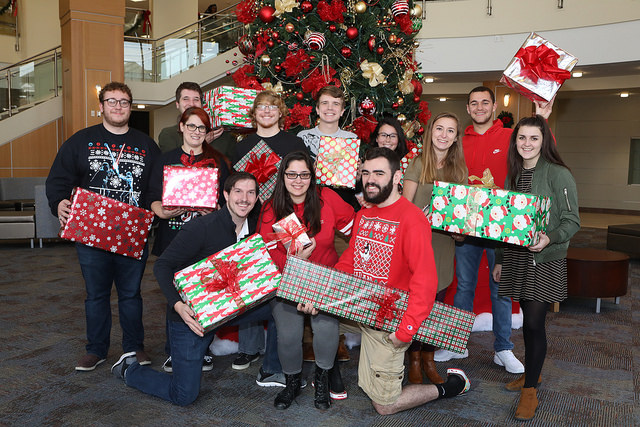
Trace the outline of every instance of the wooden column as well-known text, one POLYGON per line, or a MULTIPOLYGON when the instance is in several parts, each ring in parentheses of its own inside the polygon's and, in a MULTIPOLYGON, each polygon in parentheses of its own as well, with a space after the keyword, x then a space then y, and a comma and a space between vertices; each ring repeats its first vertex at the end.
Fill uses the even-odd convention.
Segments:
POLYGON ((81 129, 101 122, 97 92, 97 87, 101 87, 111 81, 124 81, 124 38, 123 34, 125 7, 125 0, 59 0, 59 8, 61 28, 62 58, 64 139, 81 129))

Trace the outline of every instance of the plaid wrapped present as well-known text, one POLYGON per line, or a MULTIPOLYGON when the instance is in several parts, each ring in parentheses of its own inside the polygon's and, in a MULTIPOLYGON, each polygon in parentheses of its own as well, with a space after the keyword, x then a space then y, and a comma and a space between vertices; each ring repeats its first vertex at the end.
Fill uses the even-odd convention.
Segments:
POLYGON ((316 166, 316 175, 318 184, 337 187, 355 188, 356 180, 358 156, 360 145, 360 140, 356 138, 342 138, 322 136, 320 140, 316 166))
MULTIPOLYGON (((313 303, 319 310, 389 332, 395 332, 407 307, 408 293, 402 290, 381 285, 361 279, 349 274, 296 257, 289 256, 286 263, 277 296, 296 302, 313 303)), ((419 328, 414 339, 458 353, 464 352, 475 318, 475 314, 435 301, 432 311, 419 328)))
POLYGON ((550 101, 565 81, 570 78, 572 70, 578 62, 577 58, 557 47, 535 33, 531 33, 506 68, 500 81, 533 101, 550 101))
POLYGON ((244 156, 233 166, 236 171, 245 171, 254 175, 258 181, 259 187, 259 199, 263 202, 269 199, 273 193, 275 187, 277 176, 277 172, 281 162, 281 159, 265 142, 261 140, 244 156))
POLYGON ((313 244, 306 233, 307 229, 299 221, 295 213, 293 213, 273 224, 272 227, 274 231, 274 240, 280 241, 289 253, 295 254, 299 248, 305 248, 313 244))
POLYGON ((269 255, 263 240, 257 233, 174 274, 174 284, 184 302, 195 312, 195 317, 206 332, 225 323, 252 307, 274 296, 281 279, 281 275, 269 255))
POLYGON ((221 86, 204 93, 203 109, 211 116, 211 124, 213 128, 222 126, 227 129, 235 131, 246 130, 250 130, 253 128, 249 113, 258 92, 257 90, 239 88, 228 86, 221 86))
POLYGON ((78 187, 73 190, 71 201, 71 211, 65 226, 61 229, 59 234, 62 238, 133 258, 141 259, 154 218, 153 212, 121 202, 78 187))
POLYGON ((548 224, 551 201, 550 197, 515 192, 494 188, 486 188, 435 181, 432 193, 431 206, 431 216, 432 228, 510 243, 521 246, 527 246, 537 243, 537 231, 545 231, 548 224))
POLYGON ((197 167, 183 167, 166 165, 163 170, 163 184, 162 205, 166 207, 183 207, 192 210, 197 210, 203 208, 216 209, 218 200, 218 169, 205 167, 201 168, 197 167))

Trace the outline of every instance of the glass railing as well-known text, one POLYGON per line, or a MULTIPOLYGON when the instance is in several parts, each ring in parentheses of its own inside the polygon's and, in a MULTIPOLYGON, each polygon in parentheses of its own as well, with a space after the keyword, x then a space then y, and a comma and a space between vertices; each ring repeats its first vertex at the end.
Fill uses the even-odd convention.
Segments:
POLYGON ((62 87, 61 48, 59 46, 50 50, 7 67, 0 70, 0 121, 59 95, 62 87))
POLYGON ((236 46, 236 42, 244 32, 243 24, 238 22, 233 11, 234 5, 216 14, 205 15, 197 22, 158 39, 150 39, 146 37, 139 37, 125 36, 124 57, 125 79, 139 81, 157 82, 168 79, 187 70, 205 62, 236 46))

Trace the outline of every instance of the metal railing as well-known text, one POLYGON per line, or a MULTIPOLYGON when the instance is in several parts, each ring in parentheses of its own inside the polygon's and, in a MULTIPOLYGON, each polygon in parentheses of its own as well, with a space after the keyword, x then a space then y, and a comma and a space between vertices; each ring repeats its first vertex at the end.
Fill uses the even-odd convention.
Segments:
POLYGON ((237 41, 244 32, 243 24, 238 22, 234 13, 235 4, 215 14, 205 15, 196 22, 158 39, 150 39, 146 37, 125 36, 124 57, 125 79, 130 80, 154 82, 165 80, 203 63, 234 47, 237 41))
POLYGON ((0 70, 0 121, 47 100, 59 96, 62 86, 61 51, 61 47, 59 46, 4 68, 0 70))

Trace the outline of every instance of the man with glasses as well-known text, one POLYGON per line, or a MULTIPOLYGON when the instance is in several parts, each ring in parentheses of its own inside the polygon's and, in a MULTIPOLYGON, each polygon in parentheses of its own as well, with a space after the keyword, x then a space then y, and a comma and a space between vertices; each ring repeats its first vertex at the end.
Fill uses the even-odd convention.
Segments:
MULTIPOLYGON (((71 192, 77 186, 135 206, 149 209, 151 201, 160 199, 162 187, 149 179, 153 164, 159 159, 160 151, 154 141, 148 136, 128 126, 131 109, 132 93, 124 83, 110 82, 99 92, 99 99, 103 122, 79 131, 69 138, 61 147, 55 159, 46 182, 46 191, 52 213, 59 218, 60 224, 64 226, 69 217, 71 192)), ((142 321, 142 302, 140 286, 148 254, 146 246, 141 260, 132 258, 76 243, 76 248, 85 284, 87 295, 85 302, 87 338, 86 353, 75 366, 77 371, 90 371, 106 360, 110 342, 111 318, 110 295, 114 281, 118 294, 118 304, 120 324, 122 329, 122 346, 124 353, 134 352, 139 364, 151 364, 150 360, 144 349, 144 333, 142 321)))
MULTIPOLYGON (((178 123, 179 118, 188 107, 198 107, 202 108, 203 94, 201 86, 194 82, 182 82, 176 90, 176 107, 179 112, 178 119, 174 125, 163 128, 158 136, 158 145, 163 153, 181 147, 183 142, 182 134, 179 132, 178 123)), ((235 138, 228 132, 224 132, 222 126, 211 130, 205 137, 205 141, 213 147, 229 158, 233 157, 236 143, 235 138)))

